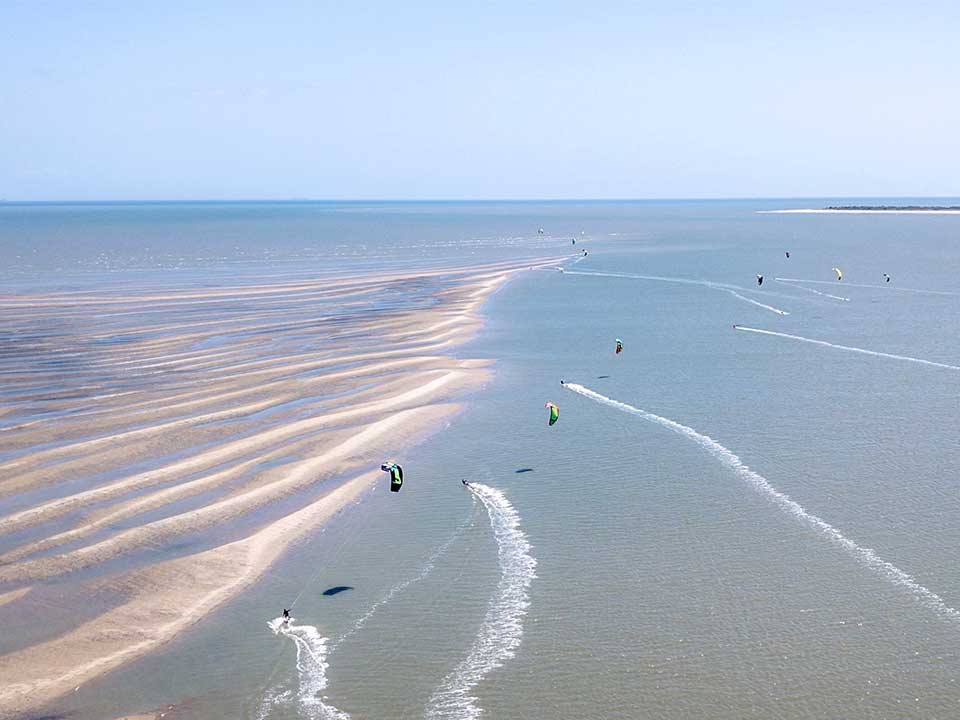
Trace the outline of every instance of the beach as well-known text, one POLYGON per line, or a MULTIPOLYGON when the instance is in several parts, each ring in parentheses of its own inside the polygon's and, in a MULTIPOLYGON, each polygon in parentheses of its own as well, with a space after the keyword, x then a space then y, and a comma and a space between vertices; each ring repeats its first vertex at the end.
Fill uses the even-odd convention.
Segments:
POLYGON ((461 410, 462 399, 489 379, 486 359, 458 359, 453 352, 481 326, 480 305, 512 276, 557 261, 540 259, 398 272, 356 273, 333 279, 245 279, 244 284, 212 287, 154 286, 137 293, 110 291, 8 293, 0 298, 5 317, 6 352, 17 357, 0 375, 11 388, 0 449, 4 460, 0 496, 7 498, 0 563, 0 603, 7 618, 43 602, 50 586, 59 588, 56 608, 48 607, 44 624, 21 628, 0 659, 0 716, 34 712, 90 680, 161 646, 257 580, 285 550, 366 492, 387 489, 379 462, 399 456, 461 410), (98 610, 76 614, 70 606, 92 596, 102 599, 98 610), (53 385, 58 390, 38 414, 30 402, 53 385), (170 547, 172 559, 156 560, 170 547))
POLYGON ((500 717, 818 718, 951 717, 959 704, 960 577, 951 558, 960 536, 955 433, 960 357, 953 219, 756 213, 784 205, 771 201, 189 205, 8 208, 0 211, 2 353, 0 357, 0 698, 10 718, 249 720, 470 720, 500 717), (384 461, 403 466, 403 489, 392 494, 384 461))

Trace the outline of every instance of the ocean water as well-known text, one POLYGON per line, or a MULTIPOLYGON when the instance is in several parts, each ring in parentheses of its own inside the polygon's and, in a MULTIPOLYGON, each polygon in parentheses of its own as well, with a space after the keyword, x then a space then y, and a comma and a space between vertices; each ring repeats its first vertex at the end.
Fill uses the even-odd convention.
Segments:
POLYGON ((173 704, 176 718, 745 718, 950 718, 960 713, 960 574, 953 560, 960 537, 959 448, 954 438, 960 409, 960 216, 766 215, 755 210, 826 205, 830 200, 651 203, 379 204, 231 206, 1 207, 0 228, 5 280, 15 287, 156 282, 174 272, 210 284, 248 268, 303 273, 564 253, 585 248, 590 252, 565 271, 529 271, 495 294, 486 305, 487 327, 456 355, 496 359, 494 378, 450 425, 401 455, 406 481, 402 493, 371 492, 277 564, 259 584, 163 649, 83 688, 54 709, 77 718, 106 717, 173 704), (277 633, 270 623, 295 599, 291 629, 277 633), (561 420, 548 428, 544 402, 557 402, 561 420))

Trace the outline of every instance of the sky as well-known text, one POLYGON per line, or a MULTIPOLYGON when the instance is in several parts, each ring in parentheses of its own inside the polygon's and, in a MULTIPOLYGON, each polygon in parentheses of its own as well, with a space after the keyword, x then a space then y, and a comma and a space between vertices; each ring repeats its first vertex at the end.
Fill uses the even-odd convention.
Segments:
POLYGON ((127 2, 0 0, 0 200, 371 198, 393 199, 652 198, 881 196, 960 196, 960 2, 810 1, 590 2, 344 2, 127 2))

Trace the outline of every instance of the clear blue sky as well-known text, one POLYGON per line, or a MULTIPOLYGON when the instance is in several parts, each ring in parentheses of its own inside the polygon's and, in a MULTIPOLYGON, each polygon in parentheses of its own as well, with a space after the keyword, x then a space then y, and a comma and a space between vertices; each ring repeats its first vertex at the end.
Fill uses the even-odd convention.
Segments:
POLYGON ((960 195, 960 2, 705 2, 349 2, 109 2, 0 0, 0 199, 277 198, 533 198, 884 195, 960 195))

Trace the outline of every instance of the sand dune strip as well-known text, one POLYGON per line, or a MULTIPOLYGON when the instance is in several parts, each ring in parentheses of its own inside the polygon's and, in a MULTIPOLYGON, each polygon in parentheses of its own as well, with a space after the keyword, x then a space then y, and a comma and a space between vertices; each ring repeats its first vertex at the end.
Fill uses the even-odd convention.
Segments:
MULTIPOLYGON (((261 432, 249 437, 233 441, 179 461, 165 467, 141 473, 108 485, 80 492, 5 516, 0 519, 0 534, 12 532, 55 518, 89 505, 107 500, 169 480, 173 480, 186 473, 197 472, 236 458, 238 455, 247 456, 284 440, 352 419, 378 414, 401 407, 431 394, 454 379, 453 373, 447 373, 407 391, 380 401, 287 424, 261 432)), ((25 474, 19 477, 30 482, 29 476, 25 474)))
POLYGON ((0 519, 0 603, 14 603, 27 596, 34 579, 55 587, 65 600, 49 612, 64 614, 56 626, 73 629, 0 657, 0 715, 39 712, 56 697, 163 644, 254 582, 289 546, 360 495, 380 473, 378 463, 410 445, 456 411, 453 399, 488 378, 485 361, 457 360, 446 354, 478 329, 482 301, 518 271, 557 264, 557 257, 519 261, 312 277, 306 274, 218 287, 127 286, 117 291, 0 295, 0 308, 17 309, 18 344, 6 368, 13 386, 23 388, 22 367, 36 387, 14 413, 43 411, 2 436, 0 450, 16 454, 15 464, 0 469, 0 496, 9 496, 17 510, 0 519), (92 620, 70 619, 69 597, 110 597, 109 610, 92 620), (175 543, 224 544, 179 558, 164 559, 175 543), (290 505, 302 507, 276 519, 290 505), (15 506, 36 497, 33 506, 15 506))
MULTIPOLYGON (((126 426, 143 418, 155 422, 196 417, 188 412, 236 400, 252 399, 267 394, 278 404, 297 395, 301 396, 322 387, 347 378, 358 379, 385 377, 392 373, 417 368, 437 368, 450 363, 449 358, 437 355, 424 355, 390 361, 371 363, 344 370, 314 376, 268 380, 252 386, 245 384, 229 385, 238 389, 225 389, 215 386, 178 395, 124 404, 122 416, 118 416, 117 409, 112 407, 73 414, 60 421, 56 432, 52 433, 49 429, 34 431, 29 429, 43 421, 37 421, 14 428, 0 438, 0 451, 15 444, 20 447, 50 439, 76 438, 78 434, 85 437, 92 431, 106 433, 116 426, 126 426), (34 437, 15 436, 14 430, 33 433, 34 437), (170 402, 184 397, 189 398, 180 402, 170 402), (107 415, 98 420, 96 415, 107 415)), ((318 401, 317 406, 322 406, 324 401, 318 401)))
POLYGON ((105 540, 64 554, 49 556, 0 567, 0 583, 40 580, 92 566, 137 548, 160 543, 170 538, 194 532, 217 523, 222 523, 284 497, 322 479, 334 477, 349 469, 341 462, 359 452, 369 453, 375 442, 389 431, 406 422, 415 422, 420 408, 394 413, 366 427, 341 444, 309 459, 302 461, 286 471, 283 479, 229 498, 180 514, 123 531, 105 540))
MULTIPOLYGON (((342 395, 343 390, 339 382, 346 379, 363 380, 387 379, 391 374, 416 368, 437 368, 449 364, 449 358, 427 355, 377 363, 371 363, 344 370, 315 376, 270 380, 251 386, 245 384, 231 390, 215 386, 183 395, 195 398, 177 402, 169 402, 181 396, 162 398, 124 405, 121 414, 113 407, 71 415, 59 422, 55 432, 48 429, 31 430, 39 421, 10 430, 0 437, 0 450, 48 441, 74 442, 72 448, 82 446, 93 432, 116 437, 114 427, 128 427, 132 423, 149 421, 157 424, 151 426, 154 430, 163 426, 176 427, 175 421, 196 419, 200 416, 189 413, 230 401, 251 400, 267 395, 273 406, 323 389, 342 395)), ((50 457, 68 451, 65 446, 47 451, 37 451, 31 455, 35 460, 50 457)), ((16 465, 12 461, 5 463, 5 469, 12 469, 16 465)), ((317 400, 315 407, 322 407, 329 401, 317 400)), ((207 420, 211 419, 217 413, 208 413, 207 420)))

